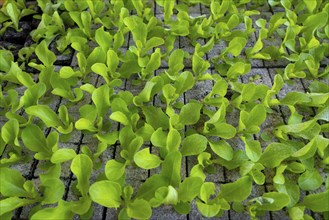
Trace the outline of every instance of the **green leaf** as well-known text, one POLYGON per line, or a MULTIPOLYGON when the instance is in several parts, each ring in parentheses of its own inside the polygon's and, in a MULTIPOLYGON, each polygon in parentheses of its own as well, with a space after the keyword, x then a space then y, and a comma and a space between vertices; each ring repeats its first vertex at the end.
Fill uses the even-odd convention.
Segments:
POLYGON ((202 215, 208 218, 216 216, 219 212, 221 208, 221 205, 219 204, 207 204, 203 203, 200 201, 196 201, 196 204, 198 209, 202 215))
POLYGON ((13 61, 14 63, 14 57, 12 53, 10 52, 12 51, 6 50, 0 50, 0 71, 4 72, 8 72, 10 70, 12 63, 13 61))
POLYGON ((145 23, 143 23, 142 19, 136 16, 130 16, 123 19, 124 24, 127 26, 132 33, 134 42, 140 41, 142 44, 143 46, 146 42, 147 34, 147 27, 145 23))
MULTIPOLYGON (((263 104, 257 104, 250 112, 242 111, 241 110, 240 116, 239 127, 239 131, 241 131, 245 129, 248 131, 248 128, 252 134, 253 132, 253 127, 258 127, 264 122, 266 118, 266 110, 263 104)), ((258 130, 260 128, 256 129, 258 130)))
POLYGON ((94 122, 93 122, 89 120, 84 118, 80 118, 75 124, 75 128, 78 130, 87 130, 92 132, 96 132, 98 129, 94 127, 94 122))
POLYGON ((16 196, 14 197, 9 197, 1 200, 0 203, 0 216, 1 216, 5 219, 7 218, 3 216, 5 215, 5 214, 13 211, 14 210, 18 209, 20 207, 35 203, 35 201, 33 200, 19 198, 16 196))
POLYGON ((183 182, 179 184, 178 194, 179 198, 179 200, 185 202, 189 202, 193 200, 199 193, 202 185, 203 184, 203 180, 201 178, 197 177, 186 177, 183 182))
POLYGON ((143 114, 144 114, 146 118, 146 122, 149 124, 156 130, 161 127, 163 129, 168 129, 169 127, 169 119, 167 115, 163 112, 161 108, 157 108, 153 106, 143 106, 142 108, 143 114))
POLYGON ((136 0, 132 2, 133 5, 137 12, 138 16, 142 16, 143 8, 144 8, 143 1, 141 0, 136 0))
POLYGON ((303 24, 303 34, 305 37, 306 42, 309 42, 314 35, 314 33, 317 29, 322 27, 326 25, 327 23, 328 17, 328 13, 327 11, 323 11, 315 14, 313 14, 307 17, 303 24))
POLYGON ((181 143, 181 136, 179 132, 176 129, 172 128, 169 132, 167 137, 166 148, 167 151, 170 152, 178 151, 179 147, 181 143))
MULTIPOLYGON (((92 50, 92 51, 89 55, 87 59, 84 61, 86 66, 85 67, 85 71, 82 70, 80 71, 86 74, 90 72, 91 72, 91 67, 96 63, 104 63, 106 60, 106 53, 101 47, 97 47, 92 50)), ((81 66, 80 69, 82 69, 81 66)))
POLYGON ((38 104, 38 100, 45 94, 46 90, 46 86, 44 83, 40 82, 40 83, 34 85, 30 87, 26 90, 25 90, 24 94, 21 98, 20 100, 24 103, 24 107, 26 108, 33 105, 37 105, 38 104))
POLYGON ((108 179, 114 181, 120 179, 125 173, 125 164, 123 163, 117 162, 117 161, 112 159, 107 162, 105 168, 105 174, 108 179))
POLYGON ((231 3, 230 1, 222 1, 222 4, 220 4, 220 3, 216 1, 212 1, 210 7, 212 15, 214 18, 216 20, 224 16, 224 15, 229 8, 231 3))
POLYGON ((22 69, 17 65, 19 64, 15 62, 12 62, 11 65, 8 75, 11 74, 17 79, 18 83, 23 85, 28 88, 32 87, 35 83, 33 80, 33 78, 27 73, 22 71, 22 69))
POLYGON ((157 189, 164 186, 168 186, 170 181, 167 177, 167 176, 156 174, 148 178, 147 179, 141 186, 138 191, 136 197, 144 199, 148 201, 153 198, 155 193, 157 189))
POLYGON ((20 13, 19 9, 18 9, 16 4, 12 2, 8 2, 6 5, 5 9, 6 9, 8 15, 13 23, 16 30, 18 31, 19 23, 20 13))
POLYGON ((26 127, 24 129, 21 136, 22 138, 22 140, 25 146, 32 151, 37 152, 41 152, 46 154, 50 156, 52 153, 52 149, 48 148, 45 136, 44 135, 40 128, 36 125, 32 125, 34 124, 30 125, 29 125, 26 127))
POLYGON ((196 103, 189 103, 183 106, 179 115, 179 120, 182 124, 186 125, 190 125, 194 124, 198 122, 200 117, 200 111, 202 107, 202 104, 196 103))
POLYGON ((290 199, 288 195, 284 193, 274 192, 270 192, 268 193, 264 193, 262 197, 261 196, 258 205, 260 206, 256 209, 262 210, 271 211, 276 211, 280 210, 284 207, 286 206, 290 203, 290 199))
POLYGON ((207 138, 202 135, 196 134, 192 134, 194 135, 187 136, 182 142, 182 147, 180 150, 183 156, 186 156, 197 155, 204 151, 206 149, 208 141, 207 138))
POLYGON ((129 217, 136 219, 148 219, 150 218, 152 214, 152 210, 151 207, 148 202, 142 199, 135 199, 135 200, 127 205, 127 213, 129 217))
POLYGON ((83 154, 78 154, 72 161, 71 166, 71 170, 76 177, 77 177, 78 181, 77 187, 82 194, 83 195, 87 195, 89 186, 89 179, 91 175, 92 171, 92 168, 93 164, 91 160, 88 156, 83 154))
POLYGON ((72 160, 76 156, 76 152, 72 149, 68 149, 64 148, 62 149, 58 149, 60 150, 55 151, 51 157, 50 161, 53 163, 62 163, 66 161, 72 160))
POLYGON ((44 39, 42 42, 38 44, 35 50, 35 52, 37 56, 43 64, 47 67, 49 67, 53 65, 56 60, 56 57, 54 53, 48 49, 47 43, 44 39))
POLYGON ((245 176, 232 183, 222 184, 220 190, 219 197, 224 199, 229 202, 232 201, 236 202, 240 202, 244 200, 250 195, 252 188, 252 182, 250 178, 251 177, 245 176))
POLYGON ((312 13, 316 7, 317 3, 317 1, 315 0, 303 0, 303 1, 306 6, 308 11, 312 13))
POLYGON ((181 166, 182 156, 180 152, 178 151, 174 152, 170 152, 166 157, 163 163, 162 164, 162 169, 160 175, 164 176, 166 178, 170 185, 177 187, 179 184, 181 180, 181 166))
POLYGON ((239 76, 240 76, 249 72, 251 68, 251 64, 246 63, 242 62, 235 62, 229 69, 226 74, 229 79, 235 79, 239 76))
POLYGON ((252 137, 246 137, 241 136, 241 138, 245 144, 246 154, 251 161, 256 162, 258 161, 262 153, 262 149, 259 141, 257 140, 253 140, 252 137))
POLYGON ((271 144, 267 146, 265 150, 261 156, 258 162, 269 168, 273 168, 279 166, 283 160, 284 160, 292 155, 295 151, 293 147, 292 146, 280 143, 271 143, 271 144))
POLYGON ((195 75, 196 76, 200 76, 200 75, 205 73, 208 69, 210 67, 210 63, 207 61, 203 60, 203 58, 199 56, 199 55, 196 51, 193 55, 192 60, 192 69, 195 75))
POLYGON ((298 180, 298 184, 301 189, 307 191, 315 190, 319 188, 322 184, 324 182, 323 178, 317 170, 306 170, 303 174, 299 176, 298 180))
POLYGON ((155 197, 150 200, 150 203, 152 207, 157 207, 161 205, 161 204, 168 205, 176 205, 178 201, 178 195, 176 189, 170 185, 166 187, 162 187, 156 190, 155 195, 155 197))
POLYGON ((173 51, 170 56, 169 59, 168 63, 169 69, 168 71, 170 75, 176 74, 184 68, 184 63, 183 65, 184 57, 184 51, 181 49, 177 49, 173 51))
POLYGON ((70 203, 65 201, 61 200, 56 207, 52 208, 44 208, 38 211, 32 215, 31 220, 48 219, 52 220, 65 219, 72 219, 74 215, 75 214, 71 211, 71 207, 70 203))
POLYGON ((229 139, 233 138, 236 134, 236 129, 232 125, 225 123, 220 123, 210 124, 210 123, 206 125, 204 133, 208 135, 211 135, 220 137, 225 139, 229 139))
POLYGON ((179 213, 180 214, 184 215, 188 214, 191 210, 191 204, 188 202, 179 202, 175 205, 174 206, 175 211, 179 213))
POLYGON ((107 85, 103 85, 93 91, 92 96, 92 100, 96 107, 97 111, 99 117, 104 117, 106 113, 109 109, 110 105, 110 96, 111 92, 109 86, 107 85))
POLYGON ((43 195, 43 199, 42 203, 45 204, 52 204, 56 203, 61 200, 61 199, 63 196, 65 191, 65 187, 63 182, 60 179, 56 178, 48 178, 44 181, 42 180, 43 195))
POLYGON ((108 145, 114 145, 118 139, 118 132, 111 132, 103 135, 99 134, 97 134, 95 135, 99 141, 108 145))
POLYGON ((195 80, 192 73, 188 71, 184 71, 184 72, 180 74, 174 84, 174 86, 176 89, 177 94, 182 94, 192 88, 193 88, 194 84, 195 84, 195 80))
POLYGON ((159 37, 153 37, 147 41, 144 49, 146 51, 148 51, 153 48, 161 45, 165 43, 164 39, 163 39, 159 37))
POLYGON ((0 176, 0 187, 1 185, 0 191, 1 195, 8 197, 18 196, 19 197, 29 197, 29 193, 25 191, 24 187, 23 186, 25 181, 23 176, 19 173, 19 171, 13 169, 2 167, 0 170, 1 175, 0 176))
POLYGON ((114 50, 110 49, 107 52, 107 66, 109 70, 109 72, 113 74, 116 70, 119 64, 119 58, 117 54, 114 50))
POLYGON ((214 153, 215 153, 222 158, 228 161, 232 160, 234 155, 233 153, 233 149, 232 148, 227 142, 223 140, 220 140, 216 142, 209 142, 209 144, 214 153))
POLYGON ((290 180, 286 179, 284 184, 276 184, 275 187, 278 191, 278 192, 287 194, 290 198, 290 202, 288 206, 286 207, 291 207, 296 205, 298 202, 300 198, 300 190, 299 186, 295 183, 295 180, 290 180))
POLYGON ((109 32, 105 31, 104 30, 104 26, 103 26, 99 28, 95 31, 95 39, 98 44, 104 51, 108 51, 111 46, 112 46, 113 38, 111 34, 109 32))
POLYGON ((121 197, 122 191, 121 186, 117 183, 112 181, 104 180, 103 181, 99 181, 91 185, 89 189, 89 193, 92 200, 97 203, 108 208, 119 208, 121 204, 121 197))
POLYGON ((210 198, 211 195, 215 194, 215 184, 212 182, 204 182, 201 187, 199 195, 200 199, 206 203, 207 203, 210 198))
POLYGON ((134 155, 134 161, 138 167, 140 167, 144 169, 152 169, 158 167, 161 163, 161 159, 157 156, 153 154, 151 154, 149 148, 146 148, 138 152, 134 155))
POLYGON ((301 204, 302 205, 303 205, 307 208, 315 212, 328 212, 329 210, 329 199, 328 201, 329 195, 329 191, 328 189, 324 192, 319 193, 315 194, 312 194, 305 196, 301 204))
POLYGON ((303 147, 297 151, 291 156, 296 157, 300 160, 304 160, 314 156, 315 152, 316 153, 318 141, 317 140, 321 141, 321 137, 319 137, 320 135, 314 138, 307 144, 303 147))
POLYGON ((247 39, 243 37, 235 37, 230 41, 228 47, 224 50, 228 53, 230 53, 234 56, 239 56, 241 52, 244 48, 247 42, 247 39))
POLYGON ((162 130, 162 128, 159 128, 155 131, 154 131, 151 137, 151 142, 154 146, 161 147, 166 147, 167 137, 167 133, 162 130))
POLYGON ((133 101, 136 106, 140 106, 144 103, 142 102, 147 102, 151 100, 154 87, 155 89, 156 87, 157 82, 147 81, 143 89, 138 96, 134 97, 133 101))
MULTIPOLYGON (((240 24, 240 20, 239 15, 235 14, 232 14, 227 23, 227 25, 230 30, 239 25, 240 24)), ((241 42, 240 43, 241 45, 241 42)))
POLYGON ((161 55, 160 48, 157 48, 153 54, 152 52, 152 54, 149 61, 146 66, 145 70, 147 73, 151 73, 159 68, 161 64, 161 55))
POLYGON ((17 120, 15 119, 11 119, 2 126, 1 132, 1 136, 5 144, 14 144, 15 146, 19 146, 18 136, 19 130, 19 124, 17 120))
POLYGON ((25 109, 26 113, 30 115, 38 117, 45 123, 47 127, 53 127, 62 126, 62 124, 54 111, 50 109, 50 107, 46 105, 34 105, 36 106, 31 106, 25 109))
POLYGON ((175 1, 163 1, 164 13, 164 19, 165 21, 169 21, 173 13, 173 10, 175 5, 175 1))
POLYGON ((132 123, 130 121, 125 114, 119 111, 115 111, 117 112, 113 112, 110 116, 110 119, 121 123, 122 124, 127 126, 128 125, 132 123))

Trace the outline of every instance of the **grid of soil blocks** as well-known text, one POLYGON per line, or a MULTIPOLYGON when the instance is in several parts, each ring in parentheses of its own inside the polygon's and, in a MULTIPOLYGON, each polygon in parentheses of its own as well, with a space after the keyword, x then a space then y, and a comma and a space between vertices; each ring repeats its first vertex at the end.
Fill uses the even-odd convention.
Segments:
POLYGON ((290 0, 273 1, 257 0, 98 0, 94 1, 80 0, 8 0, 0 2, 0 73, 0 219, 185 219, 189 220, 200 219, 329 219, 329 57, 329 2, 325 0, 304 1, 290 0))

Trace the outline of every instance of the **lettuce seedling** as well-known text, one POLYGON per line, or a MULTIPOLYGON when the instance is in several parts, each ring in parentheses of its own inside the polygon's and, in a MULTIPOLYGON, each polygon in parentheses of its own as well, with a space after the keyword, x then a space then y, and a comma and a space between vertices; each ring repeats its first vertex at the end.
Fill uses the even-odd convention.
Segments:
POLYGON ((12 26, 14 27, 16 31, 21 31, 23 30, 19 28, 19 23, 20 19, 26 16, 31 15, 36 13, 35 10, 34 10, 30 8, 26 8, 25 3, 24 1, 19 2, 8 0, 10 1, 6 1, 0 10, 0 23, 4 24, 5 25, 1 27, 0 33, 3 33, 8 27, 12 26), (6 21, 10 20, 10 22, 6 22, 6 21))

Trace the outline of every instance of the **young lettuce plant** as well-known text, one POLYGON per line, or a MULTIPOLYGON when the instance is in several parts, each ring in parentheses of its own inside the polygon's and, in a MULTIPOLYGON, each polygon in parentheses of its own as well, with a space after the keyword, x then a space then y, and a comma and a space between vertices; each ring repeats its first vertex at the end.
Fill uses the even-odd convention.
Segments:
POLYGON ((252 48, 246 49, 246 54, 248 58, 258 59, 262 59, 267 60, 271 59, 271 56, 268 54, 263 52, 259 52, 263 49, 263 45, 262 40, 267 38, 269 30, 265 28, 266 22, 266 20, 262 19, 260 19, 256 21, 257 27, 258 25, 261 29, 259 31, 259 37, 255 44, 252 48))
POLYGON ((17 31, 22 31, 21 27, 20 29, 19 27, 19 23, 20 19, 26 16, 28 16, 37 13, 31 8, 26 8, 25 1, 17 1, 7 0, 9 1, 5 1, 4 5, 1 7, 0 12, 0 23, 3 24, 0 31, 0 35, 5 32, 7 28, 12 26, 17 31))
POLYGON ((59 137, 58 133, 54 131, 54 132, 50 133, 47 137, 45 137, 41 129, 36 125, 27 125, 23 130, 21 136, 23 142, 25 147, 32 151, 36 153, 34 156, 37 160, 50 160, 54 152, 58 151, 58 145, 59 137))
POLYGON ((29 116, 29 121, 30 119, 31 121, 32 117, 36 117, 40 118, 47 127, 52 127, 56 129, 58 131, 63 134, 68 134, 72 132, 73 128, 73 123, 71 122, 71 118, 69 117, 67 108, 64 105, 60 106, 59 110, 58 111, 59 115, 56 114, 49 106, 45 105, 34 105, 25 109, 26 112, 29 116))
POLYGON ((148 57, 147 52, 153 48, 161 45, 165 42, 162 38, 158 37, 154 37, 148 40, 147 39, 148 33, 154 22, 156 23, 156 18, 151 19, 148 25, 142 22, 140 18, 132 16, 134 17, 126 17, 124 20, 125 25, 128 27, 131 32, 136 43, 136 47, 132 46, 129 48, 131 52, 135 54, 138 60, 138 64, 141 69, 141 78, 144 79, 150 78, 154 71, 160 67, 161 63, 161 53, 159 48, 155 49, 157 50, 148 57))
POLYGON ((0 179, 1 186, 0 193, 2 197, 0 201, 0 217, 3 219, 11 219, 13 216, 13 210, 25 206, 33 204, 42 200, 42 199, 39 195, 33 182, 30 180, 25 181, 24 177, 16 170, 9 168, 5 167, 1 167, 0 170, 1 174, 0 179))
POLYGON ((112 86, 117 84, 121 85, 122 83, 123 82, 119 79, 121 76, 121 75, 118 71, 117 73, 117 69, 119 65, 119 58, 117 54, 114 50, 110 49, 108 49, 107 54, 107 58, 106 65, 103 63, 96 63, 91 66, 91 70, 96 73, 102 76, 108 85, 112 87, 112 86))
POLYGON ((50 83, 53 89, 51 93, 60 97, 62 97, 70 101, 71 102, 76 102, 80 101, 83 97, 83 93, 81 89, 82 88, 74 88, 72 92, 71 87, 76 85, 80 76, 82 75, 80 71, 75 71, 70 67, 62 67, 59 73, 53 73, 50 79, 50 83))
MULTIPOLYGON (((2 141, 1 146, 1 151, 2 155, 5 149, 8 145, 12 147, 14 149, 9 149, 9 152, 13 152, 8 154, 12 159, 13 160, 20 158, 22 151, 20 144, 18 140, 19 134, 19 122, 15 119, 11 119, 8 121, 2 126, 1 131, 1 137, 2 141)), ((6 159, 2 159, 1 161, 3 164, 3 160, 5 160, 6 159)))
POLYGON ((56 10, 53 14, 45 14, 47 13, 42 14, 41 20, 37 28, 31 32, 31 36, 33 40, 37 42, 41 39, 45 39, 46 43, 48 44, 52 42, 56 37, 60 36, 56 41, 57 45, 57 49, 61 52, 62 52, 67 48, 68 44, 67 40, 66 39, 66 32, 64 22, 62 18, 56 10))
POLYGON ((84 105, 79 108, 80 116, 79 120, 75 122, 75 128, 79 130, 86 130, 92 132, 102 131, 101 130, 103 126, 103 121, 107 112, 107 111, 110 106, 110 98, 113 94, 114 90, 107 85, 104 85, 98 88, 94 88, 90 83, 88 88, 86 83, 82 89, 88 91, 92 96, 92 100, 95 105, 88 104, 84 105))

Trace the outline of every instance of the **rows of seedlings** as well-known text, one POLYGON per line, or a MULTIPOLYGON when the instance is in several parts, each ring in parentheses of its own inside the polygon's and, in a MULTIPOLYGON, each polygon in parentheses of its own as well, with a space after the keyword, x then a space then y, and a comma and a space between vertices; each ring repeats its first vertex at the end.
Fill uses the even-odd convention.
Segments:
POLYGON ((0 2, 0 106, 0 219, 204 219, 208 218, 233 219, 329 219, 329 179, 328 175, 329 151, 329 2, 321 0, 153 0, 96 0, 8 0, 0 2))

